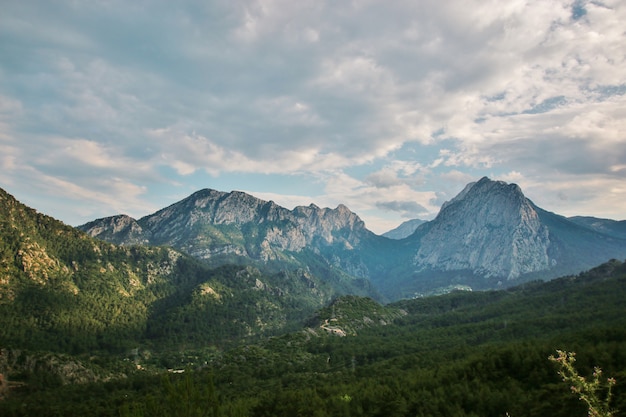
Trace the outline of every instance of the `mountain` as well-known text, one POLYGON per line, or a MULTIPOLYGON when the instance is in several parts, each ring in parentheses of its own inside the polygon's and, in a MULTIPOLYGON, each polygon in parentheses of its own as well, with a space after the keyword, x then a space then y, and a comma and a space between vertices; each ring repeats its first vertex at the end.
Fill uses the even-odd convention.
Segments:
POLYGON ((467 185, 463 191, 453 199, 443 205, 437 218, 417 234, 420 244, 415 256, 415 264, 422 268, 440 268, 446 270, 471 270, 486 277, 496 276, 514 279, 525 273, 548 269, 551 265, 551 260, 548 255, 548 247, 550 243, 548 228, 542 223, 534 206, 524 195, 518 185, 492 181, 485 178, 477 182, 467 185))
MULTIPOLYGON (((120 246, 93 238, 78 230, 22 204, 0 188, 0 337, 2 348, 40 350, 62 353, 117 352, 141 346, 220 346, 253 336, 272 335, 301 325, 315 311, 342 294, 369 294, 367 282, 360 287, 353 278, 347 283, 335 282, 312 272, 315 268, 294 268, 269 274, 249 265, 225 265, 213 268, 205 263, 169 247, 138 245, 120 246)), ((106 224, 111 230, 110 236, 123 236, 145 243, 145 233, 129 217, 119 217, 106 224)))
MULTIPOLYGON (((352 295, 340 297, 337 284, 356 291, 355 278, 343 270, 323 277, 313 273, 360 262, 385 291, 399 298, 425 288, 472 286, 479 289, 503 279, 502 286, 515 284, 621 252, 625 241, 537 207, 514 185, 482 178, 444 205, 437 218, 421 226, 406 239, 369 238, 369 233, 358 234, 358 223, 330 218, 357 218, 341 209, 301 208, 312 213, 325 210, 319 225, 310 225, 310 242, 298 251, 281 250, 264 235, 260 238, 276 256, 297 266, 308 262, 311 268, 279 269, 274 274, 250 264, 214 266, 169 247, 146 246, 163 230, 151 229, 147 223, 120 216, 103 223, 103 233, 135 240, 142 245, 117 245, 97 239, 25 206, 0 188, 0 397, 0 416, 174 415, 182 410, 205 415, 417 415, 582 415, 586 411, 546 358, 558 349, 576 349, 577 367, 587 374, 597 365, 620 382, 625 376, 626 328, 623 303, 626 287, 626 264, 615 259, 589 271, 545 282, 534 281, 499 291, 455 291, 441 296, 402 300, 383 306, 371 299, 352 295), (433 244, 438 238, 445 240, 464 256, 433 244), (519 254, 527 256, 527 263, 511 269, 519 254), (437 263, 425 262, 438 255, 437 263), (500 251, 491 241, 501 242, 500 251)), ((267 222, 262 211, 254 225, 231 223, 221 230, 226 238, 258 231, 291 223, 267 222)), ((624 390, 615 389, 613 404, 622 410, 626 405, 624 390)), ((256 258, 259 265, 279 260, 256 258)))
POLYGON ((93 237, 124 245, 138 244, 170 246, 213 265, 232 263, 252 263, 267 270, 277 271, 297 269, 308 269, 334 283, 347 292, 381 298, 368 284, 370 271, 361 249, 374 242, 384 239, 367 230, 362 220, 342 204, 335 209, 321 208, 314 205, 297 207, 291 210, 238 191, 227 193, 205 188, 170 206, 138 220, 122 215, 99 219, 78 227, 93 237))
POLYGON ((604 219, 586 216, 574 216, 567 219, 577 224, 591 229, 598 232, 622 239, 626 239, 626 220, 619 221, 607 219, 604 219))
POLYGON ((91 222, 77 229, 87 231, 91 236, 120 245, 136 245, 141 244, 148 245, 150 241, 149 236, 142 228, 133 217, 125 215, 116 215, 91 222))
POLYGON ((426 222, 426 220, 416 219, 412 219, 402 223, 397 227, 389 231, 382 234, 382 236, 392 239, 403 239, 409 236, 414 233, 417 228, 422 224, 426 222))
POLYGON ((280 258, 282 251, 296 252, 308 247, 322 248, 328 246, 351 248, 363 238, 368 238, 372 233, 367 230, 361 219, 341 204, 335 209, 321 209, 314 205, 297 207, 292 211, 279 206, 271 201, 264 201, 242 192, 235 191, 228 193, 205 189, 195 193, 181 201, 138 220, 122 215, 97 220, 78 227, 92 236, 120 244, 135 244, 168 245, 182 249, 191 255, 201 259, 208 259, 229 253, 246 256, 258 260, 268 261, 280 258))
POLYGON ((567 274, 576 273, 613 258, 626 258, 626 240, 597 231, 540 208, 524 196, 519 186, 499 181, 493 181, 485 177, 474 183, 470 183, 455 197, 444 204, 436 218, 418 227, 413 235, 399 242, 410 254, 403 267, 396 268, 384 279, 375 282, 392 299, 418 293, 431 293, 433 289, 465 287, 484 289, 511 285, 533 279, 549 279, 567 274))
POLYGON ((155 213, 136 220, 124 215, 101 219, 79 227, 92 236, 125 245, 134 244, 167 245, 216 266, 231 263, 249 264, 273 273, 295 269, 308 270, 346 294, 368 295, 378 300, 388 300, 460 289, 485 289, 506 287, 535 279, 549 279, 582 271, 613 258, 626 258, 626 240, 619 233, 619 224, 604 223, 604 230, 543 210, 525 197, 519 186, 485 178, 467 185, 454 199, 445 203, 434 220, 420 224, 409 236, 398 240, 376 235, 368 230, 358 216, 342 205, 334 209, 302 206, 290 210, 241 192, 223 192, 205 189, 155 213))

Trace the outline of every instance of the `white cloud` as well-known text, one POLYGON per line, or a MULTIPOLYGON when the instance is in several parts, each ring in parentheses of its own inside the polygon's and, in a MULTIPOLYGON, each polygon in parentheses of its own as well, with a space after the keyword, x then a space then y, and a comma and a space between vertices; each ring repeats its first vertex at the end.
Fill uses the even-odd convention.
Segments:
POLYGON ((248 0, 239 2, 215 1, 210 3, 155 1, 149 5, 114 1, 85 3, 66 1, 35 7, 23 2, 7 3, 0 18, 0 141, 4 184, 24 184, 40 175, 61 194, 110 205, 116 192, 129 200, 128 207, 140 207, 143 201, 160 201, 157 192, 178 196, 174 183, 188 188, 234 177, 231 189, 244 189, 254 174, 298 175, 303 193, 325 185, 324 193, 309 192, 319 205, 344 203, 382 225, 390 220, 380 208, 423 207, 431 214, 466 181, 485 175, 522 180, 557 211, 574 201, 590 213, 603 213, 608 202, 626 218, 626 204, 617 182, 624 180, 623 162, 626 158, 626 45, 626 6, 621 1, 585 2, 557 1, 368 1, 336 2, 324 1, 248 0), (610 191, 605 199, 588 184, 610 191), (549 197, 568 194, 568 201, 549 197), (117 180, 102 184, 103 175, 117 180))
POLYGON ((259 113, 265 116, 269 120, 278 125, 309 127, 322 126, 325 122, 310 105, 305 102, 294 97, 284 96, 278 96, 280 97, 264 98, 259 99, 256 104, 259 113))

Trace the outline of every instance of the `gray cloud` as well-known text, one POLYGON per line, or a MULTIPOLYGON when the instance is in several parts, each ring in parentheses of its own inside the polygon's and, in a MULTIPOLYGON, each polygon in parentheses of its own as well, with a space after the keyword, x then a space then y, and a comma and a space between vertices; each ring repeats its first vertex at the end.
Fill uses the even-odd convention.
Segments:
MULTIPOLYGON (((229 1, 73 2, 68 0, 51 3, 5 2, 0 19, 0 147, 4 152, 2 181, 26 187, 21 179, 42 176, 61 196, 69 183, 81 190, 100 188, 102 196, 87 197, 97 202, 111 201, 104 196, 120 192, 137 209, 163 199, 156 194, 179 195, 173 185, 203 183, 233 176, 233 181, 247 181, 245 174, 268 173, 313 179, 301 191, 329 202, 335 194, 319 195, 320 189, 340 188, 342 197, 363 202, 362 208, 391 210, 401 193, 416 192, 431 216, 435 209, 427 196, 439 190, 447 197, 462 187, 461 180, 485 175, 520 178, 539 195, 576 194, 574 183, 587 184, 593 175, 595 185, 605 189, 624 179, 626 100, 626 41, 623 29, 626 7, 619 1, 504 2, 422 1, 375 2, 285 1, 229 1), (391 203, 381 205, 381 192, 388 192, 391 203), (555 179, 549 188, 539 186, 547 176, 555 179), (330 182, 334 176, 345 181, 341 188, 330 182), (102 177, 118 179, 103 183, 102 177)), ((606 197, 588 192, 580 196, 591 212, 607 205, 606 197)), ((611 193, 613 213, 626 213, 626 203, 616 203, 625 191, 611 193)), ((269 184, 264 192, 280 193, 269 184)))
POLYGON ((386 201, 382 202, 377 202, 376 205, 379 209, 387 210, 399 213, 403 218, 419 218, 429 213, 428 209, 416 202, 412 201, 386 201))

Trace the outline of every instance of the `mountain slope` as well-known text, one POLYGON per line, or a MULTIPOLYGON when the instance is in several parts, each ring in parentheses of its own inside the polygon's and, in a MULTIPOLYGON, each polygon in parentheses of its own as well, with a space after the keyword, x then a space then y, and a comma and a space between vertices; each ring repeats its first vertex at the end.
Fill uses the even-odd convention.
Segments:
POLYGON ((407 237, 414 233, 417 228, 422 224, 426 222, 425 220, 417 219, 412 219, 402 223, 397 227, 389 231, 382 234, 382 236, 393 239, 402 239, 407 237))
POLYGON ((116 216, 97 220, 78 227, 92 236, 125 245, 138 243, 154 245, 168 245, 213 265, 220 265, 228 263, 251 263, 266 270, 275 271, 311 268, 319 276, 325 276, 328 281, 350 293, 380 297, 368 284, 370 272, 359 248, 365 243, 382 239, 366 229, 362 220, 342 204, 334 209, 322 209, 314 205, 297 207, 292 211, 270 202, 263 201, 245 193, 235 191, 227 193, 205 188, 168 207, 137 220, 124 216, 116 216))
POLYGON ((548 279, 567 274, 576 273, 613 258, 626 258, 626 240, 600 233, 562 217, 539 208, 526 198, 517 185, 491 180, 485 177, 475 183, 468 184, 462 192, 443 206, 435 219, 419 226, 413 235, 399 242, 410 254, 405 263, 383 279, 374 283, 391 299, 408 296, 418 293, 431 293, 438 288, 470 287, 476 289, 485 289, 511 285, 537 278, 548 279))
POLYGON ((148 314, 148 307, 155 298, 154 291, 176 277, 176 266, 181 255, 169 249, 140 247, 121 248, 92 238, 77 230, 25 206, 0 189, 0 312, 0 335, 4 346, 75 352, 79 351, 118 348, 117 342, 133 340, 143 331, 148 314))
MULTIPOLYGON (((626 321, 623 304, 626 288, 626 265, 615 260, 582 274, 542 283, 535 282, 507 290, 472 293, 461 292, 415 300, 406 300, 383 307, 366 298, 344 297, 319 312, 315 326, 322 320, 322 330, 305 329, 278 337, 267 338, 254 344, 245 344, 213 356, 199 369, 195 365, 205 357, 190 355, 188 359, 196 370, 182 374, 151 375, 143 370, 103 385, 59 387, 57 383, 41 386, 42 392, 19 393, 0 403, 0 412, 9 415, 108 415, 174 415, 191 402, 205 412, 208 404, 213 415, 282 416, 307 415, 403 416, 408 415, 448 416, 455 415, 501 416, 506 415, 546 415, 562 417, 586 414, 585 406, 557 374, 558 367, 547 359, 558 349, 576 352, 576 369, 587 378, 598 365, 603 371, 601 381, 610 376, 617 380, 611 406, 622 410, 626 405, 626 395, 619 385, 626 376, 626 321)), ((137 362, 146 365, 145 357, 137 362)))
MULTIPOLYGON (((315 311, 343 292, 309 270, 296 268, 275 273, 264 273, 253 267, 230 265, 214 268, 168 247, 137 246, 119 246, 92 238, 82 232, 25 206, 0 188, 0 338, 3 347, 74 353, 123 350, 141 345, 221 345, 250 336, 274 334, 299 325, 315 311)), ((367 293, 367 285, 363 284, 362 292, 367 293)))
POLYGON ((560 275, 576 273, 590 268, 606 260, 615 258, 620 259, 626 258, 626 240, 586 228, 559 215, 536 208, 541 220, 549 229, 551 242, 549 254, 553 266, 552 270, 560 275))

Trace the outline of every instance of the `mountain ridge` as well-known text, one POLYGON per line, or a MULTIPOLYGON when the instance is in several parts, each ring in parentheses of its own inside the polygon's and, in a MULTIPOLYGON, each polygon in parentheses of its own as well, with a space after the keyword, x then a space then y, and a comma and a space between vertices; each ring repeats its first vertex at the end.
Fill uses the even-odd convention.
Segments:
POLYGON ((572 217, 568 217, 569 220, 580 225, 602 233, 617 237, 626 239, 626 220, 621 220, 621 221, 609 219, 599 218, 588 216, 574 216, 572 217))
POLYGON ((444 204, 435 219, 418 225, 410 236, 395 240, 373 234, 358 216, 342 204, 334 209, 321 209, 314 205, 300 206, 290 210, 241 192, 226 193, 208 189, 201 190, 182 200, 134 222, 124 217, 118 219, 120 231, 114 235, 110 219, 79 226, 93 236, 132 243, 143 242, 159 245, 170 245, 195 257, 213 262, 222 262, 246 259, 265 265, 296 262, 301 268, 312 261, 325 271, 342 272, 346 277, 368 280, 389 300, 440 291, 444 288, 468 287, 475 289, 497 288, 532 279, 550 279, 563 274, 576 273, 613 258, 626 257, 626 240, 618 234, 608 235, 597 228, 586 226, 540 208, 525 196, 519 185, 483 178, 466 185, 462 191, 444 204))
MULTIPOLYGON (((24 205, 0 188, 0 336, 2 347, 72 353, 100 352, 117 353, 138 345, 170 345, 226 344, 242 338, 276 334, 301 323, 314 311, 342 294, 370 295, 374 294, 367 282, 354 279, 346 280, 338 273, 330 277, 318 275, 316 265, 301 269, 294 265, 276 272, 262 271, 250 265, 225 265, 213 267, 169 246, 119 245, 93 238, 81 231, 24 205)), ((132 227, 127 217, 119 217, 132 227)))
MULTIPOLYGON (((93 237, 99 237, 120 244, 130 244, 142 242, 149 244, 170 244, 176 246, 180 237, 176 225, 192 229, 199 222, 220 226, 241 226, 249 223, 266 224, 277 222, 287 223, 286 231, 282 232, 274 228, 266 231, 264 238, 268 245, 284 250, 297 251, 314 241, 331 245, 337 241, 349 247, 351 242, 359 239, 359 234, 373 235, 365 226, 364 222, 344 205, 340 204, 335 209, 320 208, 313 204, 306 206, 297 206, 292 211, 282 207, 271 201, 265 201, 240 191, 222 192, 210 189, 203 189, 176 203, 137 220, 125 215, 112 216, 94 220, 77 227, 93 237)), ((209 251, 205 256, 210 257, 209 251)))

